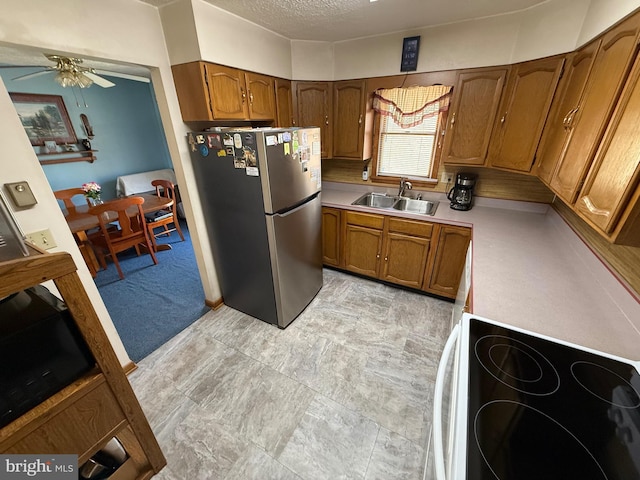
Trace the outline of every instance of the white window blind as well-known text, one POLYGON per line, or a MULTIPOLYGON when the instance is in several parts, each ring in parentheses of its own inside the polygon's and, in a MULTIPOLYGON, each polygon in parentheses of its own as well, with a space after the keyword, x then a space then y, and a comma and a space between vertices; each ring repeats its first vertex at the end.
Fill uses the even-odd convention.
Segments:
POLYGON ((403 128, 396 124, 390 116, 381 116, 380 134, 378 154, 377 173, 381 176, 400 176, 422 177, 426 179, 432 178, 433 155, 439 115, 434 115, 427 118, 421 123, 413 127, 403 128))

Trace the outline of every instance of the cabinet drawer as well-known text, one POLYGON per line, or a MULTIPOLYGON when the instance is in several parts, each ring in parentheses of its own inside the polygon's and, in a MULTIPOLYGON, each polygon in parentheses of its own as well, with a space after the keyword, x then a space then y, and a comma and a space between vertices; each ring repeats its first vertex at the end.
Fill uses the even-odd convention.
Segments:
POLYGON ((428 238, 431 237, 433 229, 433 223, 413 221, 390 217, 389 220, 389 231, 428 238))
POLYGON ((347 211, 346 220, 346 224, 357 225, 372 228, 383 230, 384 216, 372 214, 361 213, 359 212, 347 211))
POLYGON ((5 453, 16 454, 34 453, 45 454, 76 454, 81 455, 103 440, 105 433, 114 431, 125 421, 125 417, 110 389, 106 383, 102 383, 71 405, 6 450, 5 453))

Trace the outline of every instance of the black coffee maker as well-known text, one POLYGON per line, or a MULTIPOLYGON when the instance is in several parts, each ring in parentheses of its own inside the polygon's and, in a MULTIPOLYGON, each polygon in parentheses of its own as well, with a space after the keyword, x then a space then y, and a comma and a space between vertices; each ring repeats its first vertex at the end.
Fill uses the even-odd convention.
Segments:
POLYGON ((472 206, 472 195, 477 176, 474 174, 460 172, 456 176, 456 181, 454 187, 448 192, 447 197, 450 201, 450 208, 457 210, 469 210, 472 206))

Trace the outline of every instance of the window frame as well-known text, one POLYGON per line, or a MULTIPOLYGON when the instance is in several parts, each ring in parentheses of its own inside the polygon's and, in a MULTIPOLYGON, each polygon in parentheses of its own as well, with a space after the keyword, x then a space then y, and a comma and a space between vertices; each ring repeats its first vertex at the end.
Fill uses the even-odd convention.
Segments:
MULTIPOLYGON (((438 175, 441 163, 442 150, 447 119, 448 111, 442 111, 439 115, 435 137, 435 149, 433 153, 432 170, 433 178, 428 180, 422 177, 403 176, 410 180, 414 188, 435 188, 439 182, 438 175)), ((401 177, 385 175, 378 175, 378 161, 379 145, 381 134, 382 115, 378 112, 374 112, 373 129, 373 137, 371 157, 371 163, 372 171, 370 177, 373 182, 380 183, 397 185, 401 177)))

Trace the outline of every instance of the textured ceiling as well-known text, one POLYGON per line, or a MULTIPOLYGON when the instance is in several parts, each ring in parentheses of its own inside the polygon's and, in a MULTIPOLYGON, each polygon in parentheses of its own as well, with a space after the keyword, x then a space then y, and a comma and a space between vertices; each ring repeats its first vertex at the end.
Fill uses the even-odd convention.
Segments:
MULTIPOLYGON (((203 0, 208 3, 246 19, 290 39, 300 40, 337 41, 370 36, 474 19, 517 11, 547 2, 549 0, 378 0, 374 2, 367 0, 203 0)), ((141 0, 158 7, 176 0, 141 0)))

